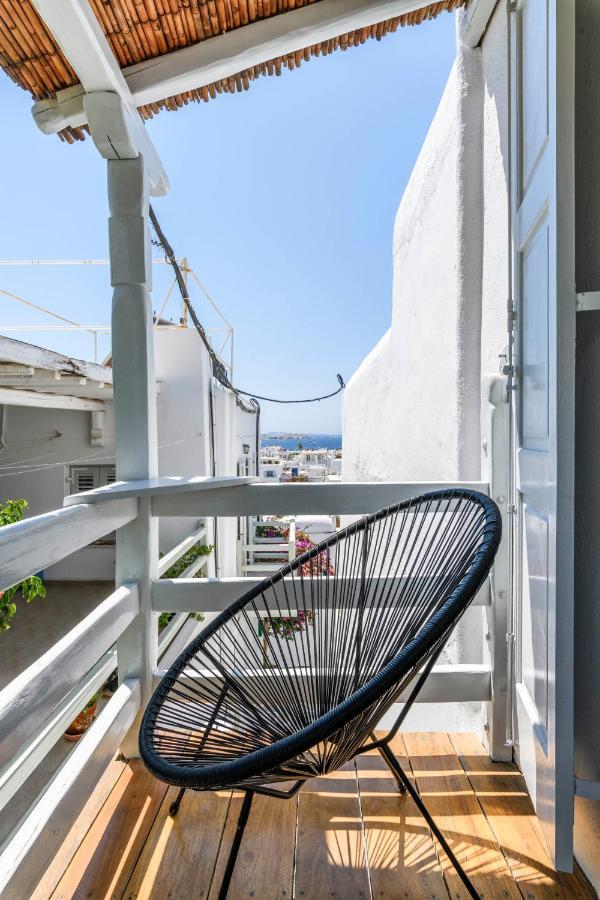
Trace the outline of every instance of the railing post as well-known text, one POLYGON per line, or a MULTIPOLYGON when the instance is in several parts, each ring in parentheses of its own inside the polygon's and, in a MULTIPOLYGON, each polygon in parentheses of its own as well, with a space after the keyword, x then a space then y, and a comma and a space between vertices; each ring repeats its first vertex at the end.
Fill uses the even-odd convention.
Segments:
MULTIPOLYGON (((148 227, 148 184, 143 159, 108 160, 109 238, 113 296, 112 315, 112 363, 114 374, 114 404, 117 480, 145 480, 157 476, 157 437, 152 308, 151 303, 151 248, 148 227)), ((140 613, 118 641, 117 652, 120 683, 131 677, 139 678, 141 687, 141 709, 145 707, 152 689, 152 673, 157 661, 157 615, 151 610, 151 581, 158 576, 157 521, 151 516, 149 499, 140 499, 137 519, 117 531, 116 583, 137 582, 140 601, 140 613)), ((124 742, 122 750, 126 757, 138 756, 137 734, 139 723, 139 714, 124 742)))
POLYGON ((288 559, 291 563, 296 557, 296 523, 295 519, 291 519, 290 523, 288 539, 288 559))
POLYGON ((508 761, 512 759, 512 742, 508 739, 510 708, 508 669, 508 611, 511 600, 510 543, 509 513, 510 497, 509 484, 510 424, 509 405, 507 400, 506 379, 499 375, 484 376, 482 398, 482 478, 489 481, 490 494, 501 510, 503 521, 503 538, 496 557, 491 575, 491 606, 486 608, 487 625, 486 634, 491 668, 492 699, 487 705, 487 717, 486 734, 490 757, 496 761, 508 761))

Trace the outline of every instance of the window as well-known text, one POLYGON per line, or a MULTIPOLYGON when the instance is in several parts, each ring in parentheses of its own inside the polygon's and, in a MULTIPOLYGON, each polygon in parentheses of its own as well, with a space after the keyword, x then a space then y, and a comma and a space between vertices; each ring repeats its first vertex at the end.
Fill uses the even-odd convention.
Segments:
POLYGON ((275 476, 275 472, 272 470, 266 470, 265 475, 268 478, 272 478, 275 476))
POLYGON ((67 480, 70 487, 69 493, 79 493, 114 483, 116 480, 115 465, 101 465, 99 466, 71 466, 67 480))
MULTIPOLYGON (((68 493, 79 493, 114 483, 116 479, 115 465, 99 465, 97 466, 70 466, 66 480, 68 493)), ((106 546, 115 544, 115 532, 111 532, 93 543, 92 546, 106 546)))

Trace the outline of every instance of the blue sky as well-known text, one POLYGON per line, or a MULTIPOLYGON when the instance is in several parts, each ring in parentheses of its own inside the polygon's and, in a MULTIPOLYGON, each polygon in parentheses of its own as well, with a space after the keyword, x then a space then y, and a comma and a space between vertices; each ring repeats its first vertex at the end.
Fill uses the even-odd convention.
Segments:
MULTIPOLYGON (((186 256, 235 329, 235 381, 240 387, 264 394, 289 398, 317 395, 335 389, 338 370, 347 380, 388 327, 390 321, 393 223, 400 199, 442 93, 455 53, 453 15, 443 14, 434 21, 303 65, 300 70, 258 80, 245 92, 158 116, 147 125, 171 180, 171 194, 154 202, 155 211, 178 255, 186 256)), ((0 86, 5 128, 0 154, 4 174, 0 234, 3 259, 58 258, 102 258, 107 256, 105 165, 89 140, 71 147, 37 132, 30 115, 28 95, 3 77, 0 86)), ((106 267, 18 268, 0 268, 0 286, 83 324, 109 324, 111 293, 106 267)), ((263 403, 262 430, 340 432, 341 406, 338 398, 317 404, 285 406, 263 403)), ((91 359, 91 341, 81 335, 34 333, 23 338, 91 359)), ((0 326, 52 322, 0 295, 0 326)), ((168 271, 156 266, 154 305, 159 306, 168 286, 168 271)), ((191 296, 207 325, 217 325, 198 293, 191 296)), ((178 305, 171 301, 166 312, 178 317, 178 305)))

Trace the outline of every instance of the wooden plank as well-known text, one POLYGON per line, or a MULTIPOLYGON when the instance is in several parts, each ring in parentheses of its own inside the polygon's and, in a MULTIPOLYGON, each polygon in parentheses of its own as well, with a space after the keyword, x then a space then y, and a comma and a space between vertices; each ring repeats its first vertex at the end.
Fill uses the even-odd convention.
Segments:
MULTIPOLYGON (((373 897, 406 898, 413 900, 426 900, 446 898, 448 894, 433 840, 428 827, 411 798, 399 793, 395 779, 378 751, 372 750, 356 759, 367 856, 373 897)), ((399 734, 390 745, 405 771, 410 770, 402 739, 399 734)))
MULTIPOLYGON (((160 492, 152 484, 143 488, 143 492, 152 494, 152 509, 155 516, 218 516, 228 517, 275 514, 331 514, 358 515, 375 512, 387 506, 419 495, 428 491, 456 487, 477 490, 487 493, 488 485, 482 482, 401 482, 327 482, 329 483, 242 484, 234 488, 216 488, 210 491, 199 493, 196 489, 186 492, 183 484, 177 489, 183 492, 175 496, 167 484, 160 492)), ((98 489, 97 494, 111 489, 98 489)))
POLYGON ((95 608, 60 640, 0 692, 0 765, 8 762, 21 745, 47 720, 54 709, 89 671, 94 663, 106 653, 139 613, 139 602, 137 585, 129 585, 120 587, 95 608))
MULTIPOLYGON (((225 488, 230 489, 249 484, 255 480, 255 476, 194 476, 190 477, 176 476, 152 477, 144 480, 129 479, 124 481, 118 481, 100 488, 67 496, 64 501, 65 506, 84 504, 93 504, 109 499, 119 499, 137 497, 157 497, 165 494, 169 496, 177 495, 177 503, 181 499, 180 494, 190 494, 194 495, 225 488)), ((187 512, 180 512, 179 516, 186 516, 187 512)))
POLYGON ((139 681, 129 680, 121 685, 90 728, 83 736, 49 783, 45 791, 31 808, 4 847, 0 859, 0 895, 6 900, 20 900, 29 897, 55 855, 62 842, 115 753, 139 709, 140 697, 139 681))
POLYGON ((555 871, 545 846, 541 830, 523 777, 515 765, 511 763, 493 763, 476 736, 471 734, 452 734, 450 738, 463 768, 507 860, 514 878, 526 900, 546 900, 550 898, 594 898, 596 894, 581 873, 567 874, 555 871))
MULTIPOLYGON (((191 612, 207 611, 212 612, 223 610, 253 588, 262 583, 264 579, 256 577, 230 577, 194 579, 161 579, 154 582, 152 587, 153 607, 154 611, 191 612)), ((360 580, 339 575, 335 580, 340 587, 340 593, 346 597, 359 595, 360 580)), ((378 582, 377 590, 378 596, 387 596, 388 592, 398 590, 406 579, 400 578, 382 577, 378 582)), ((490 594, 489 579, 487 579, 473 600, 471 606, 488 606, 490 602, 490 594)), ((320 585, 330 580, 325 577, 315 577, 312 583, 316 584, 315 597, 325 597, 325 592, 320 585)), ((286 585, 292 584, 292 578, 288 577, 283 580, 286 585)), ((367 592, 367 603, 370 599, 371 592, 367 592)))
POLYGON ((329 775, 309 781, 299 795, 295 890, 295 896, 315 899, 335 896, 341 898, 369 898, 370 892, 355 768, 353 763, 348 763, 341 769, 329 775))
POLYGON ((54 745, 69 724, 104 683, 117 666, 117 655, 114 647, 101 658, 98 662, 86 675, 67 695, 44 722, 0 770, 0 811, 6 806, 54 745))
POLYGON ((36 369, 45 369, 64 374, 84 377, 107 384, 113 384, 113 373, 111 367, 89 362, 72 357, 68 357, 54 351, 0 335, 0 360, 32 367, 36 369))
POLYGON ((106 404, 104 400, 47 392, 6 387, 0 387, 0 404, 24 407, 32 407, 48 409, 61 409, 83 411, 102 411, 106 409, 106 404))
MULTIPOLYGON (((250 897, 275 899, 292 897, 292 885, 296 836, 296 821, 298 797, 286 800, 255 795, 228 894, 228 900, 239 900, 250 897)), ((241 806, 242 795, 236 791, 232 797, 210 891, 209 900, 217 899, 241 806)))
MULTIPOLYGON (((160 196, 168 192, 169 182, 161 162, 149 136, 136 113, 136 107, 114 54, 102 29, 89 4, 71 0, 36 0, 36 8, 81 82, 64 92, 71 101, 79 97, 97 149, 107 159, 131 159, 142 153, 153 195, 160 196)), ((62 129, 64 121, 60 108, 60 98, 52 101, 36 103, 32 112, 39 127, 46 133, 62 129)))
POLYGON ((167 791, 167 785, 160 782, 147 772, 140 761, 134 760, 126 764, 123 773, 96 817, 51 896, 52 900, 70 900, 75 897, 96 898, 107 898, 122 897, 146 844, 167 791))
POLYGON ((179 812, 176 817, 169 816, 169 807, 177 794, 177 789, 169 788, 133 873, 122 896, 128 900, 161 900, 166 897, 199 900, 207 897, 230 801, 231 791, 197 793, 189 790, 184 796, 179 812))
POLYGON ((111 792, 126 768, 126 762, 115 758, 110 763, 91 794, 85 806, 75 820, 58 851, 46 870, 41 880, 32 892, 31 900, 48 900, 63 876, 89 830, 94 824, 111 792))
POLYGON ((202 525, 176 545, 173 549, 160 558, 158 565, 158 573, 160 577, 190 549, 198 543, 206 539, 206 528, 204 523, 202 525))
MULTIPOLYGON (((448 735, 439 733, 416 734, 408 733, 403 735, 413 774, 424 802, 479 894, 487 900, 517 900, 520 896, 500 847, 463 770, 448 735)), ((442 850, 438 849, 451 898, 468 897, 455 871, 442 850)))
POLYGON ((135 519, 138 511, 138 502, 133 498, 122 501, 91 505, 83 504, 72 509, 60 509, 5 526, 0 531, 0 591, 5 589, 65 558, 72 553, 135 519))
POLYGON ((124 70, 124 77, 138 106, 156 101, 180 92, 199 88, 275 58, 296 52, 313 44, 333 39, 344 33, 371 26, 391 18, 409 13, 423 7, 429 0, 348 0, 322 0, 324 10, 294 9, 286 13, 285 20, 278 22, 267 19, 247 25, 243 28, 212 38, 210 43, 216 43, 215 48, 207 44, 200 53, 197 45, 169 53, 160 58, 131 65, 124 70))

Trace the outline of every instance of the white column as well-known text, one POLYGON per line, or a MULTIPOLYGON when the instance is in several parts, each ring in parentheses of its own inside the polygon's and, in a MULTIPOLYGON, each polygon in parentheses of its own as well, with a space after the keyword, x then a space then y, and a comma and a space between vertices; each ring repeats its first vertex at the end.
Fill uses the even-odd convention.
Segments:
POLYGON ((510 506, 509 476, 510 452, 509 436, 510 432, 510 416, 505 376, 496 375, 483 378, 482 413, 482 478, 489 480, 490 496, 496 501, 502 514, 503 534, 491 574, 491 606, 486 609, 486 637, 492 676, 492 700, 488 703, 486 735, 490 757, 496 761, 510 761, 512 757, 512 741, 507 739, 510 713, 509 647, 513 637, 509 633, 509 605, 511 601, 510 506))
MULTIPOLYGON (((108 160, 109 230, 111 282, 114 287, 112 313, 112 362, 114 374, 114 408, 117 480, 144 480, 157 476, 157 446, 156 397, 151 296, 151 248, 147 223, 148 211, 148 184, 143 159, 108 160)), ((141 500, 137 519, 117 531, 116 583, 137 582, 140 600, 140 613, 117 643, 120 683, 131 676, 140 679, 142 712, 151 694, 152 672, 157 660, 157 615, 151 611, 151 581, 158 576, 157 521, 151 517, 149 500, 141 500)), ((138 756, 137 737, 141 711, 121 748, 127 757, 138 756)))

